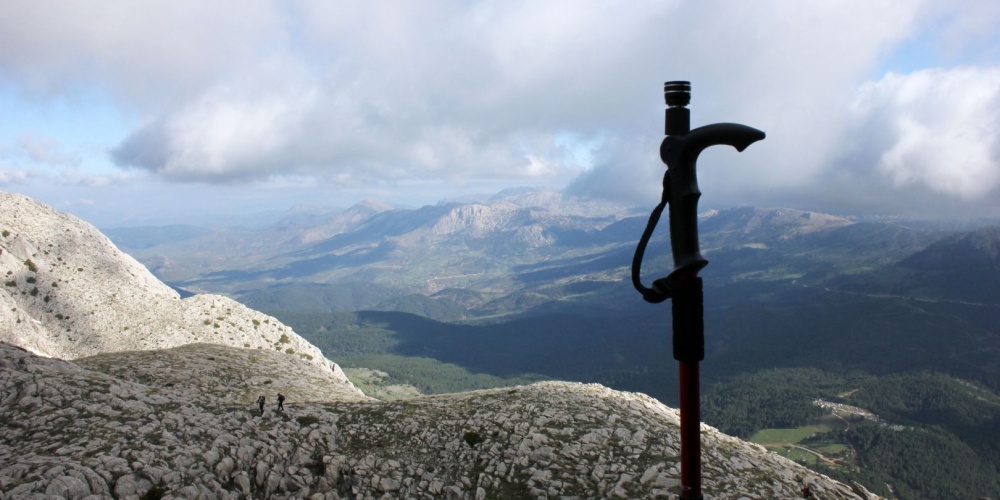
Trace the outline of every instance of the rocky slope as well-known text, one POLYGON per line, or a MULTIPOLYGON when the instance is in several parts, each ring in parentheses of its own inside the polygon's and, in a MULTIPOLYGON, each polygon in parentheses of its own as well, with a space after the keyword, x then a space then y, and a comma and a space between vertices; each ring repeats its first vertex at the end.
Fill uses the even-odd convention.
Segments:
POLYGON ((4 285, 0 290, 0 340, 42 355, 69 359, 109 352, 161 349, 200 342, 256 349, 273 350, 307 360, 334 374, 346 387, 351 385, 338 367, 326 360, 320 351, 274 318, 250 309, 228 298, 217 295, 202 295, 181 299, 175 291, 158 280, 139 263, 119 250, 93 226, 21 195, 0 192, 0 275, 4 285))
MULTIPOLYGON (((557 382, 388 403, 357 400, 356 394, 323 392, 327 385, 318 380, 291 387, 289 363, 309 364, 273 353, 226 347, 177 349, 143 356, 123 352, 70 362, 39 357, 15 347, 0 343, 0 494, 0 498, 21 498, 41 493, 66 498, 137 498, 144 495, 191 498, 676 498, 679 490, 677 412, 644 395, 612 391, 600 386, 557 382), (262 416, 247 400, 271 379, 268 395, 280 388, 290 395, 284 413, 269 404, 262 416), (253 380, 236 376, 239 372, 256 374, 253 380), (325 401, 302 402, 321 396, 325 401)), ((871 498, 864 490, 837 483, 771 453, 706 427, 702 431, 706 498, 795 498, 803 482, 810 484, 819 498, 871 498)))

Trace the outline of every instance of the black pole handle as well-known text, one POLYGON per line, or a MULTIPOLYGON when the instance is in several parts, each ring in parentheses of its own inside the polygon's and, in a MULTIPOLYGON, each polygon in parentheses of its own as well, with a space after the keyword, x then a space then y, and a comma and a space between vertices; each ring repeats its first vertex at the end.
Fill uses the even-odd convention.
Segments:
MULTIPOLYGON (((703 150, 714 145, 729 145, 741 152, 754 142, 765 139, 765 132, 744 125, 729 123, 719 123, 700 127, 679 135, 668 135, 661 144, 660 152, 661 160, 667 165, 670 189, 669 200, 669 221, 671 245, 675 268, 667 278, 671 280, 689 275, 694 275, 709 262, 700 255, 697 225, 697 206, 701 193, 697 183, 696 166, 698 157, 703 150)), ((668 120, 671 113, 675 108, 668 110, 668 120)))

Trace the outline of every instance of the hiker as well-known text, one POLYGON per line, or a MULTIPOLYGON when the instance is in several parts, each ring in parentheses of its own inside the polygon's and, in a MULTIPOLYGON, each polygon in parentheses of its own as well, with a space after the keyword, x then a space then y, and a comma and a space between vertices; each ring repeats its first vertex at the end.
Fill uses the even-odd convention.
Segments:
POLYGON ((277 409, 283 411, 283 403, 285 399, 285 397, 280 391, 277 395, 277 409))
POLYGON ((803 498, 813 498, 810 485, 806 484, 802 487, 801 491, 803 498))
POLYGON ((264 395, 260 395, 256 401, 259 407, 262 416, 264 413, 265 400, 265 396, 264 395))

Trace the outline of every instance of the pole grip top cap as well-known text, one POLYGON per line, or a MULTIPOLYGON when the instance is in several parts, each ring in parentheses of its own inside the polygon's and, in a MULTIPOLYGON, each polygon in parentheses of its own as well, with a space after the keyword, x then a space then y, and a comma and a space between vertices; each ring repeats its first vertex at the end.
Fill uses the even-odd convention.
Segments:
POLYGON ((682 107, 687 106, 690 102, 690 98, 691 86, 689 81, 669 81, 664 83, 664 96, 666 104, 671 107, 682 107))

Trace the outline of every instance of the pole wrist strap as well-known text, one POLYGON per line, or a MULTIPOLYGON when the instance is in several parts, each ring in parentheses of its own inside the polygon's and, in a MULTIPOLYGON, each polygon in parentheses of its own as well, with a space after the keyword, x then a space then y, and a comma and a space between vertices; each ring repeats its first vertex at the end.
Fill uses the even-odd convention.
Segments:
POLYGON ((645 250, 663 211, 670 201, 670 182, 669 173, 665 172, 662 184, 663 188, 660 203, 653 209, 635 252, 632 263, 631 272, 632 283, 636 290, 640 292, 645 301, 651 303, 659 303, 671 298, 670 287, 666 278, 661 278, 654 281, 651 287, 647 287, 642 284, 640 276, 641 268, 645 250))

